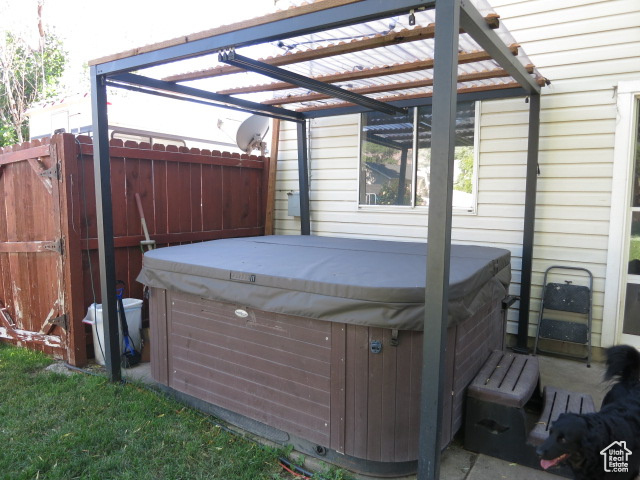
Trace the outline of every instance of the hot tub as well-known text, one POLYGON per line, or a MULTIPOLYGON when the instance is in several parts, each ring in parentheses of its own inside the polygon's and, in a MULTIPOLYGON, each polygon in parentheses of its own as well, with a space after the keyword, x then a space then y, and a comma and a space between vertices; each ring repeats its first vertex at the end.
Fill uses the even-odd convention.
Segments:
MULTIPOLYGON (((299 450, 369 475, 390 476, 415 472, 417 458, 427 244, 308 236, 270 236, 230 239, 159 249, 145 253, 140 281, 150 287, 151 359, 153 378, 178 395, 231 422, 280 443, 292 444, 299 450)), ((504 335, 503 303, 510 280, 510 252, 502 249, 454 244, 451 250, 445 389, 442 442, 448 444, 462 423, 464 391, 492 350, 502 347, 504 335)))

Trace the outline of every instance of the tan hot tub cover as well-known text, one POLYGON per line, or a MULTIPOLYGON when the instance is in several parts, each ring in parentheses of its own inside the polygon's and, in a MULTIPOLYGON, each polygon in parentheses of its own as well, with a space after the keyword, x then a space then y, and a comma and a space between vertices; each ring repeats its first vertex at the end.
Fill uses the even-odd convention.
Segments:
MULTIPOLYGON (((156 249, 145 253, 142 271, 137 280, 146 285, 271 312, 357 325, 404 330, 423 330, 427 245, 423 243, 383 241, 311 236, 266 236, 228 239, 156 249)), ((491 299, 505 296, 511 279, 510 252, 504 249, 467 245, 452 245, 449 292, 449 321, 457 323, 466 319, 491 299)))

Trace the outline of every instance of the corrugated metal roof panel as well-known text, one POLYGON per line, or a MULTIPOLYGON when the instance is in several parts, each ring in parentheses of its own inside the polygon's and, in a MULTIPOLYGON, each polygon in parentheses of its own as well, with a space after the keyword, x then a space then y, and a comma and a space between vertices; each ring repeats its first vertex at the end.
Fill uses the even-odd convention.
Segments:
MULTIPOLYGON (((310 77, 374 68, 383 65, 394 65, 434 58, 434 40, 428 39, 397 45, 393 45, 326 58, 282 66, 281 68, 310 77)), ((283 52, 294 52, 323 47, 341 42, 346 42, 383 35, 405 29, 410 30, 435 23, 435 11, 430 10, 415 13, 416 23, 415 27, 408 25, 408 17, 396 17, 328 31, 313 35, 284 39, 278 43, 283 52)), ((376 85, 394 84, 432 78, 432 71, 424 70, 370 78, 340 81, 336 85, 350 89, 376 85)), ((471 63, 459 64, 459 75, 477 74, 500 68, 494 59, 471 63)), ((373 98, 386 98, 392 96, 431 94, 431 87, 422 87, 399 90, 392 89, 384 93, 366 94, 373 98)), ((498 77, 493 79, 486 79, 460 83, 459 88, 497 86, 512 82, 510 77, 498 77)), ((468 34, 464 33, 459 36, 459 52, 470 52, 481 51, 480 47, 468 34)), ((294 109, 324 105, 339 104, 338 100, 324 99, 286 105, 294 109)), ((297 88, 277 91, 273 95, 275 99, 309 94, 309 90, 297 88)), ((515 43, 508 31, 501 24, 497 31, 499 37, 509 46, 515 43)), ((487 1, 479 0, 474 2, 483 15, 494 13, 487 1)), ((519 49, 518 58, 525 67, 530 64, 528 57, 519 49)))
MULTIPOLYGON (((238 54, 268 62, 274 57, 280 68, 311 78, 340 74, 342 79, 333 82, 344 89, 355 89, 378 85, 389 85, 389 91, 365 94, 372 98, 385 99, 416 95, 431 95, 431 86, 401 89, 394 84, 432 79, 433 71, 423 67, 419 70, 385 74, 368 78, 351 78, 350 74, 374 69, 410 64, 414 62, 434 60, 434 39, 429 37, 435 23, 435 10, 415 11, 415 25, 410 25, 408 14, 383 19, 302 36, 281 39, 268 45, 255 46, 238 49, 238 54), (386 36, 389 41, 387 45, 344 53, 289 64, 285 62, 296 60, 302 52, 312 53, 317 57, 336 45, 358 45, 362 41, 375 38, 380 39, 386 36), (420 32, 421 39, 403 43, 403 39, 411 38, 412 32, 420 32)), ((184 76, 190 78, 202 78, 188 83, 204 90, 220 91, 233 87, 262 86, 252 89, 263 94, 238 94, 241 98, 282 99, 310 94, 309 90, 295 87, 273 90, 264 76, 248 72, 228 74, 213 78, 229 67, 218 61, 217 55, 208 55, 203 57, 179 63, 198 73, 184 76)), ((469 63, 461 62, 458 68, 459 76, 479 74, 501 68, 497 62, 489 59, 469 63)), ((496 88, 514 82, 510 77, 502 75, 495 78, 460 82, 458 88, 496 88)), ((339 99, 320 99, 286 104, 285 108, 294 109, 343 104, 339 99)), ((469 54, 483 50, 466 32, 459 36, 459 54, 469 54)), ((507 46, 515 46, 515 41, 503 25, 499 24, 495 32, 507 46)), ((486 0, 471 0, 482 15, 496 14, 486 0)), ((162 70, 154 68, 145 70, 145 74, 157 78, 167 75, 165 66, 162 70)), ((517 51, 517 58, 524 67, 531 63, 520 47, 517 51)), ((301 1, 293 0, 289 4, 300 5, 301 1)), ((535 70, 532 75, 541 78, 535 70)))

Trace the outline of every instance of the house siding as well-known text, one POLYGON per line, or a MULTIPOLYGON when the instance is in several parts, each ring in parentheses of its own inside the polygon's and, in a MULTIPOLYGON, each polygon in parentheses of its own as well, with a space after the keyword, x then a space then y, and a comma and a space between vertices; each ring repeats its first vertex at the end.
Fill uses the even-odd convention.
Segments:
MULTIPOLYGON (((529 334, 534 336, 544 271, 551 265, 581 266, 590 269, 594 276, 594 304, 593 343, 599 346, 603 323, 604 291, 612 188, 613 158, 616 123, 616 85, 621 81, 638 79, 640 75, 640 3, 636 0, 491 0, 492 4, 506 26, 521 45, 541 74, 552 81, 542 94, 538 188, 529 334)), ((479 135, 478 201, 476 214, 453 213, 452 242, 503 247, 512 251, 513 280, 510 293, 519 294, 525 188, 528 122, 528 104, 521 98, 482 102, 479 135)), ((427 239, 427 213, 421 209, 377 211, 358 209, 359 115, 311 120, 309 137, 311 221, 313 234, 408 241, 427 239)), ((299 234, 299 219, 287 216, 287 191, 297 191, 297 151, 295 126, 284 123, 279 148, 276 203, 276 234, 299 234)), ((517 310, 509 312, 508 332, 516 332, 517 310)))

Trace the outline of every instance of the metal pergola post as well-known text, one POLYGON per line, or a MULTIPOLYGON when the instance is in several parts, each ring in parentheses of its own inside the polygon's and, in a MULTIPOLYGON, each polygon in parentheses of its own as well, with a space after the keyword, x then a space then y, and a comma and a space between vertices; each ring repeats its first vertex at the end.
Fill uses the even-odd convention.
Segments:
POLYGON ((438 24, 435 35, 434 75, 429 207, 428 215, 427 270, 423 346, 419 450, 417 480, 434 480, 439 478, 440 465, 445 352, 447 329, 452 206, 453 170, 455 142, 455 127, 457 96, 457 61, 459 37, 460 0, 449 0, 436 2, 436 19, 438 24))
POLYGON ((309 184, 307 145, 306 122, 298 122, 297 127, 298 168, 299 182, 299 193, 301 224, 301 235, 310 235, 311 231, 310 226, 309 184))
POLYGON ((537 185, 540 115, 540 94, 532 94, 529 98, 529 121, 525 200, 523 235, 523 243, 519 313, 517 339, 517 343, 514 350, 523 353, 528 353, 529 349, 527 345, 528 334, 532 270, 535 223, 535 212, 537 197, 537 185))
POLYGON ((93 118, 94 167, 96 198, 97 232, 98 240, 100 279, 102 306, 105 358, 106 367, 111 381, 121 381, 120 346, 115 286, 115 261, 110 171, 110 160, 109 145, 106 84, 104 76, 97 74, 95 67, 91 67, 92 114, 93 118))

